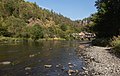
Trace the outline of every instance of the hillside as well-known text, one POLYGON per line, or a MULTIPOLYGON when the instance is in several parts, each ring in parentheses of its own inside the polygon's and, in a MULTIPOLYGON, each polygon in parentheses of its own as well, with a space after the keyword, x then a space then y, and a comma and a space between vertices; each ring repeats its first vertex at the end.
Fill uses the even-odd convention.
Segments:
POLYGON ((10 37, 19 38, 31 38, 37 40, 35 39, 46 38, 51 38, 56 37, 63 38, 67 39, 70 38, 70 34, 75 32, 79 32, 80 30, 80 26, 75 26, 79 24, 75 21, 73 21, 68 18, 63 16, 63 15, 55 13, 55 12, 51 10, 43 9, 40 7, 35 3, 27 2, 23 0, 0 0, 0 36, 10 37))

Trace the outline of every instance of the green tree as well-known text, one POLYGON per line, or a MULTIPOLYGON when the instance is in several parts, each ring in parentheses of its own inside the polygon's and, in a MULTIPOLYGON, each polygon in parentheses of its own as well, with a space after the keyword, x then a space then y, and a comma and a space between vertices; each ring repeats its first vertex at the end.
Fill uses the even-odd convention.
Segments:
POLYGON ((110 37, 116 36, 120 34, 120 20, 119 22, 120 18, 120 12, 119 14, 120 10, 120 1, 118 0, 97 0, 96 2, 96 6, 98 10, 98 14, 97 12, 96 15, 93 17, 97 17, 93 20, 95 24, 93 28, 93 29, 96 33, 97 37, 101 37, 99 38, 104 37, 106 38, 107 37, 112 38, 110 37))
POLYGON ((64 31, 68 30, 68 26, 64 24, 63 24, 59 27, 64 31))
POLYGON ((44 34, 43 33, 43 28, 38 24, 34 25, 33 27, 29 27, 30 29, 28 31, 30 35, 31 38, 35 40, 42 38, 43 38, 44 34))
POLYGON ((13 17, 15 16, 11 16, 9 17, 4 21, 2 25, 4 26, 2 27, 5 27, 7 31, 11 34, 12 37, 21 37, 21 34, 23 30, 24 29, 22 28, 26 26, 26 22, 25 24, 24 20, 17 18, 13 17))

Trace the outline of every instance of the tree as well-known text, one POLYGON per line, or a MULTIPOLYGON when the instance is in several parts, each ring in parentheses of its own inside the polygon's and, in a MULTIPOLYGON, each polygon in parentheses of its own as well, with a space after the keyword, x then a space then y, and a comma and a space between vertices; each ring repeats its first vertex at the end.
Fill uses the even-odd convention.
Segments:
POLYGON ((43 28, 38 24, 34 25, 33 27, 29 27, 28 33, 29 32, 31 38, 35 40, 42 38, 43 38, 44 34, 43 33, 43 28))
POLYGON ((27 26, 26 25, 26 23, 21 19, 13 17, 15 16, 11 16, 9 17, 4 21, 2 25, 4 26, 2 27, 5 27, 7 31, 11 34, 12 37, 21 37, 21 34, 23 30, 23 27, 27 26))
POLYGON ((64 24, 63 24, 60 26, 63 31, 66 31, 68 28, 68 26, 64 24))
POLYGON ((101 37, 99 38, 105 37, 106 38, 107 37, 112 38, 110 37, 116 36, 120 34, 120 20, 119 22, 120 18, 120 12, 119 14, 120 10, 120 0, 97 0, 96 2, 96 6, 98 10, 99 11, 95 14, 98 15, 94 17, 96 17, 95 20, 93 20, 95 24, 93 28, 93 29, 96 33, 97 37, 101 37))

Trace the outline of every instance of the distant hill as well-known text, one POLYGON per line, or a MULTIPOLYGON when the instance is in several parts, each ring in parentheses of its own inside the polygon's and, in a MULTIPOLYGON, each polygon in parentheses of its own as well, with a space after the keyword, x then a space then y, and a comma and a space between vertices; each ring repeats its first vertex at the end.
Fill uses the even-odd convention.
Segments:
POLYGON ((55 12, 51 10, 43 9, 37 5, 36 4, 36 3, 27 2, 23 0, 0 0, 0 34, 1 36, 10 37, 17 37, 30 38, 34 39, 45 38, 52 38, 54 36, 67 39, 68 38, 70 38, 70 34, 75 32, 79 32, 80 30, 80 25, 78 28, 79 23, 75 21, 73 21, 68 18, 63 16, 63 15, 55 13, 55 12))

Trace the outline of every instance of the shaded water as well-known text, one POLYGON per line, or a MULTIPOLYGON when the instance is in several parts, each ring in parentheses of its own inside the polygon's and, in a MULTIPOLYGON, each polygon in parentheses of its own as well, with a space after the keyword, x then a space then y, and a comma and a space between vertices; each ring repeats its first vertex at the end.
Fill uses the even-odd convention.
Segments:
POLYGON ((9 64, 0 64, 0 76, 68 76, 67 72, 65 72, 71 68, 68 67, 68 63, 71 63, 75 66, 70 69, 82 71, 81 68, 82 66, 83 68, 84 64, 83 60, 79 58, 76 54, 75 50, 76 50, 79 44, 79 42, 75 41, 42 41, 38 43, 37 42, 33 42, 29 43, 28 42, 24 43, 14 44, 1 44, 0 47, 0 63, 3 62, 12 62, 9 64), (51 65, 53 66, 49 68, 45 68, 44 64, 45 65, 51 65), (61 67, 55 67, 59 65, 63 66, 61 67))

